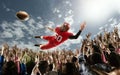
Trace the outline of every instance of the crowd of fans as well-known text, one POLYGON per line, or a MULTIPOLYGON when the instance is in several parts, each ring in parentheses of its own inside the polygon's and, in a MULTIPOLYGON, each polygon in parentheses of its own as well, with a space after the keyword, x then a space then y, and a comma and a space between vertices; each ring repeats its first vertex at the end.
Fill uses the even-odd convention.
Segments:
POLYGON ((10 48, 9 48, 8 44, 3 44, 3 45, 0 51, 1 55, 0 56, 0 75, 120 75, 120 38, 118 32, 118 28, 114 28, 113 31, 109 32, 105 31, 102 33, 98 35, 93 39, 91 39, 91 33, 89 33, 85 36, 87 37, 83 39, 82 44, 80 47, 80 49, 75 49, 77 50, 73 52, 73 50, 58 50, 43 52, 45 51, 34 52, 34 51, 27 48, 26 48, 23 50, 22 50, 18 47, 16 45, 10 48))

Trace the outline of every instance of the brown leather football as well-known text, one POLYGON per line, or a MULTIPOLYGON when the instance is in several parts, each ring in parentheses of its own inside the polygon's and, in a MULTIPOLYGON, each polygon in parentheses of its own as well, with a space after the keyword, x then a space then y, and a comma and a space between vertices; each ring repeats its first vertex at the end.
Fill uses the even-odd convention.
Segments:
POLYGON ((29 14, 27 12, 23 11, 20 11, 16 13, 17 18, 20 20, 25 21, 29 19, 29 14))

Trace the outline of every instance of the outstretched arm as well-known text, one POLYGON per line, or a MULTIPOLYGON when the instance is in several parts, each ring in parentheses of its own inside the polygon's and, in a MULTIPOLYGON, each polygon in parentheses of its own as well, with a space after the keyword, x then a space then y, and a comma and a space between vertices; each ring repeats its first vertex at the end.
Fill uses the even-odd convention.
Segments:
POLYGON ((55 32, 55 29, 54 28, 46 27, 48 29, 54 32, 55 32))
POLYGON ((86 22, 82 22, 84 23, 80 24, 80 29, 77 34, 69 37, 69 39, 77 39, 81 33, 84 28, 85 28, 86 24, 86 22))

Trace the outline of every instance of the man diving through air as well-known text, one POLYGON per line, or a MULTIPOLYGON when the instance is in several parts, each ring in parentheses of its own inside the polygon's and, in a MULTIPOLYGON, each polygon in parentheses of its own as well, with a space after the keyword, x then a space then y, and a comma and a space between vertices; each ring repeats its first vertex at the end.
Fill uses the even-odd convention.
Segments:
POLYGON ((51 36, 35 36, 35 38, 39 38, 47 40, 49 42, 46 44, 36 44, 34 45, 40 47, 40 49, 44 50, 45 49, 49 49, 57 46, 62 43, 68 39, 77 39, 81 33, 84 28, 85 28, 86 24, 84 21, 81 25, 80 23, 80 28, 78 32, 77 32, 74 36, 72 32, 68 32, 68 31, 70 28, 70 27, 69 23, 65 22, 59 27, 56 27, 55 29, 48 27, 47 28, 52 31, 56 33, 55 35, 51 36))

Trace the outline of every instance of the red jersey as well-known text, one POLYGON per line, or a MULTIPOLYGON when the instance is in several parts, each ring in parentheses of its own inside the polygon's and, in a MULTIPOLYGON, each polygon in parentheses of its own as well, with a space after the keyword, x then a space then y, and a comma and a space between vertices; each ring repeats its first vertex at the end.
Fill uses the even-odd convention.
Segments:
POLYGON ((55 32, 56 32, 56 36, 55 39, 57 42, 57 44, 59 44, 65 41, 71 36, 73 36, 73 34, 69 32, 62 32, 60 29, 60 27, 56 27, 55 32))
POLYGON ((41 49, 48 49, 56 46, 67 40, 70 36, 73 36, 73 34, 69 32, 62 32, 60 29, 60 27, 56 27, 55 29, 56 35, 54 36, 43 36, 43 39, 50 41, 45 45, 42 46, 41 49))

